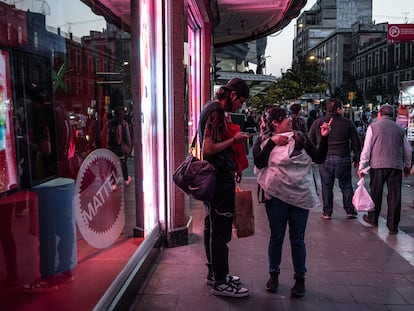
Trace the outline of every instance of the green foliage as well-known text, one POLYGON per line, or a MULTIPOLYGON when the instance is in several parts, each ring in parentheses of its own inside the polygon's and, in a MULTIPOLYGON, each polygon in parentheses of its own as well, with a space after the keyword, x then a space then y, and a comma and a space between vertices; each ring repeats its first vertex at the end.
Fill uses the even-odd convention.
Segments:
POLYGON ((298 60, 292 64, 292 68, 288 69, 276 83, 267 90, 267 95, 261 96, 256 96, 250 99, 250 104, 254 107, 260 109, 260 108, 270 104, 283 103, 296 99, 305 93, 325 92, 329 85, 323 74, 322 66, 317 60, 310 60, 309 55, 304 56, 300 56, 298 60))

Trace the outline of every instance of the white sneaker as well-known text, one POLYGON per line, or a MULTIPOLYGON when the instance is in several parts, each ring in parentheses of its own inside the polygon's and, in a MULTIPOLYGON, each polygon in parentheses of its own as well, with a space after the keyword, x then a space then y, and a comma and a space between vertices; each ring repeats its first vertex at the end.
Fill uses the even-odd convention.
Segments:
POLYGON ((245 297, 249 296, 249 290, 234 283, 227 280, 224 283, 218 284, 213 287, 212 292, 214 295, 238 298, 245 297))
MULTIPOLYGON (((228 275, 226 278, 227 281, 230 282, 235 283, 233 284, 239 285, 241 284, 241 280, 239 276, 232 275, 228 275)), ((215 284, 215 280, 213 276, 207 276, 206 280, 206 284, 212 286, 215 284)))

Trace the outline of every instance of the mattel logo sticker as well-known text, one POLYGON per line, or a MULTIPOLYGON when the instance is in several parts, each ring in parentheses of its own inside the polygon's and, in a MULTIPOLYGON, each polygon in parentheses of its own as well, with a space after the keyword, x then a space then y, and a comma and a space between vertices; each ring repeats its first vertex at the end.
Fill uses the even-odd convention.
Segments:
POLYGON ((102 249, 110 246, 116 241, 122 232, 125 225, 124 194, 124 186, 120 162, 117 156, 111 151, 107 149, 97 149, 87 156, 82 164, 76 181, 75 192, 75 205, 77 225, 82 236, 91 246, 102 249))

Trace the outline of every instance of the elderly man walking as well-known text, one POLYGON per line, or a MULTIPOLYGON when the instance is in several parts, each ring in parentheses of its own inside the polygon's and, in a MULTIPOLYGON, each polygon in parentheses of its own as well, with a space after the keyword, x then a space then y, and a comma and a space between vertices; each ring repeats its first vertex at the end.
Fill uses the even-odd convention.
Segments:
POLYGON ((377 122, 373 123, 368 127, 360 160, 358 174, 361 178, 369 166, 370 182, 370 194, 375 204, 375 210, 363 216, 364 221, 374 226, 378 226, 378 219, 380 215, 382 202, 383 187, 386 182, 388 191, 387 198, 388 207, 387 216, 387 226, 389 230, 389 234, 397 234, 401 211, 401 195, 402 177, 403 171, 406 178, 409 174, 411 165, 412 150, 402 128, 394 122, 394 108, 390 105, 383 105, 378 112, 377 122))

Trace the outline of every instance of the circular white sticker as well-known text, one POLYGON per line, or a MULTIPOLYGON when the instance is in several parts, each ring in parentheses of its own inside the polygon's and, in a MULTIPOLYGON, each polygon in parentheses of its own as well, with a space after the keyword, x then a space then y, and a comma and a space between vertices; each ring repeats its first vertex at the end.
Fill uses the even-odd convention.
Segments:
POLYGON ((119 159, 113 152, 107 149, 97 149, 88 155, 82 164, 76 181, 75 192, 75 205, 77 224, 82 237, 92 246, 96 248, 106 248, 113 244, 121 234, 125 225, 124 194, 122 172, 119 159))

